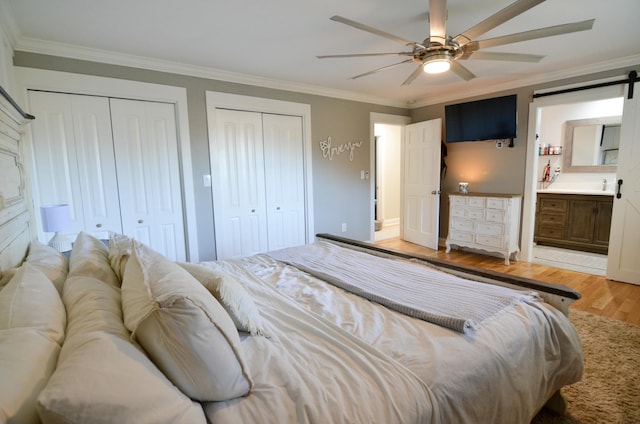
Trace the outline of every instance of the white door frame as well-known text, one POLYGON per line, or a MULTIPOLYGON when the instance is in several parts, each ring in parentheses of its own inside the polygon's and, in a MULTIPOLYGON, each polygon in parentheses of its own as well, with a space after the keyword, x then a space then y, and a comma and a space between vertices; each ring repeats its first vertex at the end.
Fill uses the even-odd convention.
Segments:
MULTIPOLYGON (((407 116, 370 112, 370 169, 375 171, 375 124, 397 125, 402 127, 401 146, 402 151, 404 148, 404 127, 411 122, 411 118, 407 116)), ((370 178, 370 213, 369 217, 370 227, 370 234, 369 241, 374 242, 375 226, 374 218, 375 214, 375 200, 376 178, 370 178)), ((400 230, 402 233, 402 219, 404 211, 404 199, 401 190, 400 217, 401 217, 400 230)), ((401 187, 403 183, 403 178, 401 173, 401 187)))
POLYGON ((212 126, 215 122, 215 108, 288 115, 301 116, 303 128, 305 190, 306 237, 307 244, 315 240, 314 225, 312 166, 311 108, 309 104, 298 103, 264 98, 210 91, 206 91, 206 99, 207 117, 209 132, 209 143, 210 151, 216 131, 212 131, 212 126))
MULTIPOLYGON (((52 91, 75 94, 80 94, 171 103, 175 105, 180 159, 182 176, 181 180, 186 230, 186 238, 187 260, 192 261, 199 261, 198 239, 192 165, 186 88, 88 75, 20 67, 14 67, 15 72, 17 95, 21 97, 23 104, 28 105, 27 90, 39 90, 52 91)), ((28 175, 33 155, 28 146, 25 150, 25 163, 28 175)), ((31 136, 27 125, 25 133, 26 138, 31 136)), ((33 209, 31 219, 35 222, 33 209)))
MULTIPOLYGON (((521 248, 520 259, 527 262, 531 262, 533 258, 533 245, 535 221, 535 213, 537 189, 538 152, 536 136, 536 127, 540 108, 548 106, 598 100, 624 96, 624 85, 614 85, 606 87, 537 98, 529 104, 529 114, 525 176, 525 182, 523 204, 523 214, 521 232, 521 248)), ((560 90, 568 87, 557 87, 540 92, 560 90)), ((595 83, 604 82, 609 80, 591 82, 595 83)))

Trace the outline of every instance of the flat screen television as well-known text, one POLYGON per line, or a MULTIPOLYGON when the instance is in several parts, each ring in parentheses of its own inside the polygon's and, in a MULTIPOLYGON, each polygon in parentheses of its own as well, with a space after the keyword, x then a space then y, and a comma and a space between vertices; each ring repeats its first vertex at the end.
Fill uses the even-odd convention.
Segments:
POLYGON ((517 94, 500 97, 450 105, 445 106, 445 131, 447 143, 454 142, 493 140, 514 139, 517 134, 517 94))

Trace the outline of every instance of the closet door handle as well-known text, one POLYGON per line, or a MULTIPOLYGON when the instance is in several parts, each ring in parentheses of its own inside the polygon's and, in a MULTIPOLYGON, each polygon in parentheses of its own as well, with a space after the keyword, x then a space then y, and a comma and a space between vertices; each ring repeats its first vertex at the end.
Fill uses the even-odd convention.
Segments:
POLYGON ((100 224, 99 222, 97 225, 96 223, 96 228, 101 228, 102 226, 101 222, 100 224))
POLYGON ((280 207, 277 207, 276 210, 280 210, 280 207))
POLYGON ((251 213, 255 213, 255 209, 253 209, 252 208, 251 213))
POLYGON ((140 219, 136 222, 139 224, 143 224, 144 222, 144 220, 142 219, 140 219))

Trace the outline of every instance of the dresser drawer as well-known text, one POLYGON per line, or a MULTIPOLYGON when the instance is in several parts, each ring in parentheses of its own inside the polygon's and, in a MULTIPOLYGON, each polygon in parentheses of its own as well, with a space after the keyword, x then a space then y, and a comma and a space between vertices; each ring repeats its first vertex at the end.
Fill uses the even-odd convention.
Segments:
POLYGON ((450 199, 451 206, 463 206, 467 205, 467 197, 463 196, 451 196, 450 199))
POLYGON ((478 234, 491 235, 498 235, 500 236, 504 234, 504 225, 499 224, 483 223, 478 223, 476 231, 478 234))
POLYGON ((562 213, 566 213, 568 209, 568 202, 566 199, 546 198, 539 198, 540 204, 539 203, 540 212, 549 212, 562 213))
POLYGON ((486 214, 486 219, 487 221, 496 222, 505 222, 505 211, 501 210, 493 209, 487 209, 486 214))
POLYGON ((471 196, 468 199, 468 205, 474 207, 480 208, 484 208, 485 206, 485 198, 481 197, 477 197, 471 196))
POLYGON ((547 226, 539 229, 537 233, 537 237, 542 238, 547 238, 561 240, 565 239, 565 228, 560 226, 547 226))
POLYGON ((451 229, 456 230, 466 231, 470 231, 470 232, 474 231, 474 224, 472 221, 463 219, 458 219, 454 218, 453 220, 452 218, 450 225, 451 229))
POLYGON ((474 234, 472 233, 455 231, 451 231, 449 237, 450 240, 455 241, 460 241, 464 242, 473 243, 474 241, 474 234))
POLYGON ((477 234, 476 237, 476 243, 480 245, 491 246, 491 247, 502 248, 504 244, 504 239, 501 237, 490 236, 482 234, 477 234))
POLYGON ((562 226, 566 224, 566 220, 567 216, 566 214, 554 213, 540 213, 540 223, 545 226, 551 225, 551 226, 555 225, 562 226))
POLYGON ((508 199, 502 198, 496 198, 488 197, 486 200, 486 207, 492 209, 497 209, 506 210, 507 208, 508 203, 508 199))

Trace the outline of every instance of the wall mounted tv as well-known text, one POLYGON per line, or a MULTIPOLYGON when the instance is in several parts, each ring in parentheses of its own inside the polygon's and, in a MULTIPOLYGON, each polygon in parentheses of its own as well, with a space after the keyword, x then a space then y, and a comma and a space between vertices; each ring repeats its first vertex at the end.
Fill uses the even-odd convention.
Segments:
POLYGON ((511 139, 510 148, 517 133, 517 94, 500 97, 450 105, 445 106, 445 131, 447 143, 455 142, 511 139))

